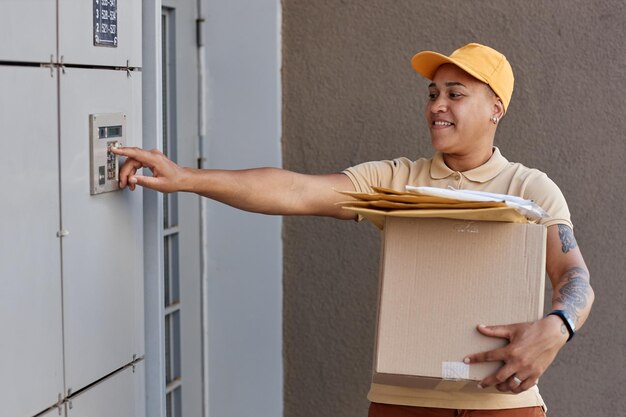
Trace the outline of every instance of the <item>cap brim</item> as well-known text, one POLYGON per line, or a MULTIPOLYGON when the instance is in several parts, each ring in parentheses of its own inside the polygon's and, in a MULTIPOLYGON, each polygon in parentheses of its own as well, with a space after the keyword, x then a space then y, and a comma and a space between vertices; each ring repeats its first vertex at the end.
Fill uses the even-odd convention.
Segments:
POLYGON ((483 82, 487 83, 483 76, 466 66, 460 62, 449 57, 433 51, 423 51, 416 54, 411 60, 414 70, 426 78, 432 80, 437 70, 441 65, 449 63, 455 65, 475 78, 483 82))

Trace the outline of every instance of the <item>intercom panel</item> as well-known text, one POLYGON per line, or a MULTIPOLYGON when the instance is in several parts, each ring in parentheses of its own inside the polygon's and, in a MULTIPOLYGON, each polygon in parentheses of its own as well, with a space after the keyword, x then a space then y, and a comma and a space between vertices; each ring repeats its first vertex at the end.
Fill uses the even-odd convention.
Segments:
POLYGON ((126 126, 126 115, 122 113, 111 113, 107 114, 93 114, 89 116, 90 126, 90 194, 93 195, 119 190, 119 160, 118 156, 111 152, 111 148, 120 146, 125 142, 126 126))

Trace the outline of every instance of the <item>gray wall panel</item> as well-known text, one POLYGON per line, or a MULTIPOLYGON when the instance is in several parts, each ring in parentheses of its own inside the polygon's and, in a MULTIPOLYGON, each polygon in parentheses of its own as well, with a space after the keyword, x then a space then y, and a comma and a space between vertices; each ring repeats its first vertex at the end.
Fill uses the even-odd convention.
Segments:
POLYGON ((141 142, 141 75, 135 72, 130 78, 125 71, 91 70, 68 68, 61 79, 60 97, 61 115, 61 174, 63 227, 70 232, 63 242, 65 343, 67 387, 74 391, 131 361, 133 354, 143 355, 143 275, 142 194, 118 191, 91 196, 89 192, 89 114, 122 112, 127 115, 126 146, 139 146, 141 142))
POLYGON ((41 62, 50 62, 52 56, 56 56, 56 0, 2 0, 0 7, 1 22, 0 27, 0 61, 41 62))
POLYGON ((0 339, 0 367, 3 376, 0 380, 0 395, 3 415, 19 416, 32 415, 54 404, 63 390, 63 371, 60 242, 56 234, 59 228, 58 145, 56 92, 57 76, 50 77, 50 69, 9 67, 0 66, 0 108, 1 143, 5 149, 0 158, 0 175, 5 179, 0 208, 0 219, 3 235, 0 241, 0 325, 3 335, 0 339))
MULTIPOLYGON (((619 392, 624 383, 626 332, 614 313, 623 311, 626 295, 623 279, 626 220, 623 202, 623 159, 626 152, 622 133, 626 128, 620 87, 626 82, 626 56, 622 53, 626 7, 622 1, 480 1, 316 1, 290 0, 283 2, 284 163, 287 168, 307 172, 333 172, 363 161, 404 156, 412 158, 431 155, 430 140, 422 117, 427 83, 411 69, 410 57, 419 50, 432 49, 447 53, 472 40, 490 45, 506 53, 516 73, 516 87, 508 113, 499 127, 496 142, 507 158, 544 170, 558 183, 569 202, 576 235, 589 266, 597 299, 590 319, 570 345, 566 346, 539 384, 553 416, 613 415, 626 407, 626 399, 619 392)), ((286 219, 285 224, 285 386, 286 416, 366 416, 373 343, 379 248, 377 234, 370 225, 347 224, 325 219, 286 219)))
POLYGON ((99 46, 94 46, 93 38, 94 34, 93 19, 93 0, 82 1, 68 0, 58 0, 59 42, 59 58, 66 64, 82 64, 126 67, 128 59, 130 67, 141 67, 141 41, 142 7, 141 0, 117 0, 118 43, 117 47, 99 46))
POLYGON ((73 398, 66 405, 66 417, 136 417, 145 415, 145 406, 143 386, 144 370, 144 362, 139 362, 134 369, 130 367, 116 374, 73 398))

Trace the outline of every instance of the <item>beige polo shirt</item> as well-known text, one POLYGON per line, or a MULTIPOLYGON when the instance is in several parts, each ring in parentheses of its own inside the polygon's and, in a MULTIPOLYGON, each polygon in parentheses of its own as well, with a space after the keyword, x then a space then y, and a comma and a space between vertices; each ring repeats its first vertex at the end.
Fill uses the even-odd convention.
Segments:
POLYGON ((484 164, 472 170, 461 172, 455 171, 446 166, 441 153, 436 153, 432 159, 420 159, 413 161, 406 158, 368 162, 346 169, 344 172, 351 180, 358 192, 372 192, 371 186, 381 186, 404 192, 407 185, 474 190, 513 195, 532 200, 542 207, 551 216, 540 221, 547 226, 555 224, 565 224, 572 227, 569 210, 564 197, 557 185, 539 170, 528 168, 521 164, 510 162, 502 156, 498 148, 494 147, 492 157, 484 164))
MULTIPOLYGON (((557 185, 539 170, 528 168, 521 164, 510 162, 502 156, 496 147, 489 161, 477 168, 463 172, 457 172, 446 166, 441 153, 436 153, 432 159, 421 159, 414 161, 404 158, 364 163, 350 168, 344 171, 359 192, 372 192, 370 186, 379 186, 404 191, 405 185, 426 186, 484 191, 518 196, 535 201, 549 214, 548 218, 542 219, 541 223, 547 226, 558 224, 565 224, 571 227, 570 214, 565 200, 557 185)), ((373 402, 414 406, 459 409, 503 409, 536 406, 545 406, 536 386, 520 394, 476 393, 441 391, 393 386, 372 383, 368 399, 373 402)))

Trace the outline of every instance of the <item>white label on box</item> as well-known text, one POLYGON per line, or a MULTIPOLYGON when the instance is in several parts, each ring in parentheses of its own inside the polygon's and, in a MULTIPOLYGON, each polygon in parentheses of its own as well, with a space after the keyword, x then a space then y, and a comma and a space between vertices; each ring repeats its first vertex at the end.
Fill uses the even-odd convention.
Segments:
POLYGON ((445 380, 456 380, 469 379, 469 365, 462 362, 442 362, 442 378, 445 380))
POLYGON ((477 223, 473 221, 469 221, 467 222, 454 224, 454 229, 456 232, 463 233, 479 233, 479 228, 477 223))

